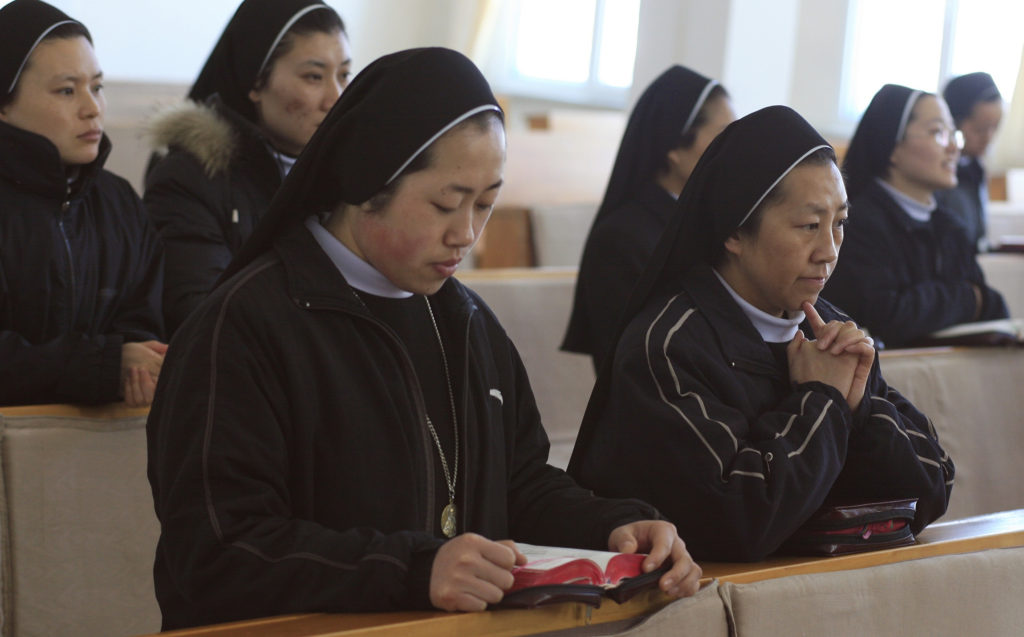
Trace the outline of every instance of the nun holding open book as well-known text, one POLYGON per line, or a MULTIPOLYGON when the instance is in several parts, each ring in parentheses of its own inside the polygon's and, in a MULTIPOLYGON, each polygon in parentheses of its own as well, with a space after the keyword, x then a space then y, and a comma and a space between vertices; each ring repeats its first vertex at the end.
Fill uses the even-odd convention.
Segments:
POLYGON ((700 574, 671 525, 641 500, 598 498, 546 461, 549 446, 524 367, 506 333, 481 298, 451 277, 484 228, 502 184, 505 150, 503 115, 484 77, 467 57, 445 48, 402 51, 377 60, 355 78, 301 154, 266 215, 210 297, 185 322, 175 337, 148 423, 149 471, 161 533, 154 572, 165 629, 293 612, 381 611, 411 609, 479 610, 500 601, 514 581, 512 569, 527 559, 511 541, 645 554, 644 573, 670 564, 658 583, 671 596, 694 594, 700 574))

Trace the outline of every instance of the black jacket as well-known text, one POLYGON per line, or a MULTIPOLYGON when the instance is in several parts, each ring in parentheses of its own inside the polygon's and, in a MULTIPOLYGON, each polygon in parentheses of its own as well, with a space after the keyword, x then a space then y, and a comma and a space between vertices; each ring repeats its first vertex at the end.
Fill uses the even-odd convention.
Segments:
MULTIPOLYGON (((688 273, 681 293, 652 302, 630 324, 616 348, 609 400, 588 431, 581 431, 569 470, 579 483, 609 497, 628 495, 650 501, 676 525, 691 554, 700 559, 758 560, 773 552, 827 500, 880 500, 909 497, 919 498, 913 529, 918 531, 945 512, 955 470, 927 418, 884 382, 876 360, 864 400, 854 414, 838 390, 817 381, 791 386, 788 373, 708 266, 697 266, 688 273)), ((825 322, 846 317, 821 299, 815 306, 825 322)), ((813 339, 806 321, 800 328, 813 339)))
POLYGON ((977 320, 988 320, 1008 317, 1008 311, 1002 296, 987 285, 974 255, 975 249, 967 240, 959 223, 942 208, 935 209, 929 222, 915 221, 906 214, 895 200, 876 182, 872 181, 861 195, 851 202, 850 223, 841 250, 837 266, 822 295, 841 307, 888 347, 906 346, 936 330, 974 320, 976 305, 972 284, 977 285, 983 292, 983 308, 977 320))
POLYGON ((595 222, 585 244, 577 279, 572 313, 562 348, 568 351, 590 354, 598 370, 615 336, 621 312, 676 207, 676 201, 660 186, 652 182, 640 191, 636 197, 595 222))
POLYGON ((155 147, 168 149, 167 154, 151 165, 146 177, 144 203, 164 242, 166 257, 166 276, 164 296, 164 310, 169 332, 173 332, 209 293, 234 254, 251 233, 282 182, 282 169, 268 149, 267 143, 257 128, 213 98, 208 106, 189 102, 159 117, 150 128, 155 147))
MULTIPOLYGON (((156 590, 166 629, 282 613, 313 611, 379 611, 429 607, 429 577, 433 557, 443 539, 434 535, 445 492, 436 475, 437 454, 426 426, 423 398, 408 355, 392 331, 370 315, 307 229, 299 226, 277 242, 276 247, 219 287, 174 336, 148 422, 149 474, 162 531, 155 566, 156 590)), ((516 351, 491 312, 476 295, 452 279, 432 298, 440 323, 460 335, 448 350, 455 388, 461 450, 457 484, 458 530, 540 544, 606 548, 609 532, 621 524, 656 516, 654 509, 637 501, 603 501, 577 486, 565 473, 546 464, 548 444, 526 375, 516 351)))
POLYGON ((941 208, 950 212, 960 223, 969 242, 976 251, 984 251, 988 249, 986 209, 988 196, 986 171, 977 158, 962 156, 959 162, 957 171, 958 185, 954 188, 936 192, 935 196, 941 208))
POLYGON ((118 401, 122 343, 163 338, 160 302, 162 262, 158 239, 134 191, 126 181, 102 169, 111 145, 104 136, 98 158, 84 168, 70 188, 56 147, 46 138, 0 122, 0 404, 71 403, 97 403, 118 401))

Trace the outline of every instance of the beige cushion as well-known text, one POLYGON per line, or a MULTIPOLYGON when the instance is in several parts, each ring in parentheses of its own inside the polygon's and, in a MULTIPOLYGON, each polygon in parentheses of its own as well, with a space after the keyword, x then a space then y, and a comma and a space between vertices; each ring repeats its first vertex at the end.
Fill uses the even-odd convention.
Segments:
POLYGON ((630 629, 616 634, 625 636, 662 637, 676 637, 680 635, 698 635, 702 637, 726 637, 730 635, 725 608, 720 597, 718 581, 714 581, 704 586, 695 596, 674 601, 659 611, 641 621, 630 629))
POLYGON ((987 637, 1019 635, 1024 624, 1024 607, 1019 600, 1024 587, 1024 547, 938 557, 843 572, 794 576, 741 585, 726 583, 721 585, 723 597, 734 621, 736 636, 755 635, 759 637, 806 635, 834 637, 876 635, 943 635, 954 636, 983 635, 987 637))
POLYGON ((1020 451, 1024 446, 1024 349, 971 348, 930 355, 907 351, 886 354, 880 362, 883 375, 890 386, 895 387, 932 420, 944 449, 952 457, 956 470, 955 482, 945 520, 1024 507, 1024 483, 1019 479, 1020 451))
POLYGON ((1024 318, 1024 254, 985 253, 978 256, 978 261, 983 271, 987 284, 1002 294, 1013 317, 1024 318))
POLYGON ((580 262, 585 241, 597 209, 597 203, 574 204, 538 205, 531 206, 530 219, 535 251, 536 265, 543 266, 577 267, 580 262))
POLYGON ((2 477, 7 500, 3 539, 9 546, 10 563, 4 560, 4 601, 4 619, 12 618, 14 623, 4 621, 4 635, 32 636, 37 635, 123 635, 157 631, 161 621, 153 590, 152 568, 158 532, 146 471, 145 417, 98 419, 70 417, 0 416, 2 443, 2 477))

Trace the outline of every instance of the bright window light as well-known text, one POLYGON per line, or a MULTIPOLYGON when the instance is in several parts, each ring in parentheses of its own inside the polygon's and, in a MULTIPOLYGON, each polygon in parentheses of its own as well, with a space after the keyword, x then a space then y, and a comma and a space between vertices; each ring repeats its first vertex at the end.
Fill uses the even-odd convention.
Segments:
POLYGON ((590 75, 590 65, 596 10, 596 0, 522 0, 516 46, 515 63, 518 74, 529 78, 579 84, 586 83, 590 75))
POLYGON ((638 31, 640 0, 606 0, 604 4, 599 43, 601 43, 598 61, 597 78, 600 83, 615 87, 628 88, 632 83, 638 31))
POLYGON ((901 84, 912 88, 934 91, 940 74, 946 4, 945 0, 857 0, 851 5, 853 19, 851 45, 847 55, 848 65, 844 106, 848 116, 858 120, 874 95, 885 83, 901 84))
POLYGON ((971 0, 959 2, 955 27, 950 69, 950 77, 977 71, 985 71, 992 75, 1005 100, 1009 100, 1013 94, 1024 48, 1024 31, 1021 27, 1024 22, 1024 3, 1001 0, 971 0))

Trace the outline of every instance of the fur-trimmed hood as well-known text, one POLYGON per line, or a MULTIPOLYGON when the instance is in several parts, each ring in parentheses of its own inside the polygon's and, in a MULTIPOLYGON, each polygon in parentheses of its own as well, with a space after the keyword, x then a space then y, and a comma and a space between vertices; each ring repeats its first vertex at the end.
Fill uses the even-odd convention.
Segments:
POLYGON ((177 147, 195 156, 206 172, 211 177, 228 169, 240 147, 238 128, 213 104, 198 104, 187 99, 184 103, 174 105, 160 111, 146 127, 146 136, 154 151, 164 153, 169 147, 177 147))

